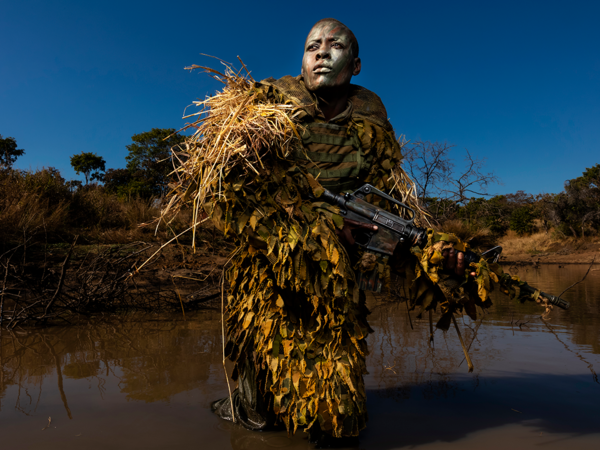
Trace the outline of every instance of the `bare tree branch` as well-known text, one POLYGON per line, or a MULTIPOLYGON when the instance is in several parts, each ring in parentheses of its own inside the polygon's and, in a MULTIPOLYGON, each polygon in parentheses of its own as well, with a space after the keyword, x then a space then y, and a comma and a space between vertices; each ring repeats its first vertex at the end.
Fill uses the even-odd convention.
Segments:
POLYGON ((451 158, 450 151, 455 146, 445 143, 422 141, 417 141, 404 147, 406 169, 413 179, 417 187, 419 197, 425 207, 429 206, 430 210, 438 220, 442 218, 440 214, 440 208, 447 210, 453 205, 466 204, 474 196, 488 196, 488 187, 492 184, 499 183, 499 178, 490 172, 484 172, 485 158, 479 159, 473 157, 467 149, 464 161, 464 166, 457 168, 451 158), (435 204, 435 211, 431 211, 432 203, 435 204))

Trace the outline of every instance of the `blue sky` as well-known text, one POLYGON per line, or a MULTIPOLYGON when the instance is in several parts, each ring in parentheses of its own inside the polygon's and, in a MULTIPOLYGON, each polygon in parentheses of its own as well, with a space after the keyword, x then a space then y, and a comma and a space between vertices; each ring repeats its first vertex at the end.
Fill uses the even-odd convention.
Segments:
POLYGON ((600 162, 600 1, 462 1, 334 2, 162 1, 106 1, 100 2, 3 0, 0 4, 0 135, 14 137, 27 154, 16 162, 19 168, 58 167, 66 178, 78 178, 69 166, 69 156, 82 151, 99 153, 107 160, 107 167, 124 167, 130 136, 154 128, 181 127, 183 110, 194 100, 215 92, 219 85, 200 72, 188 73, 183 66, 197 64, 218 66, 218 62, 199 55, 205 53, 233 62, 239 54, 257 79, 299 74, 305 37, 314 22, 324 17, 334 17, 349 25, 359 40, 363 71, 353 82, 376 92, 383 99, 396 132, 411 140, 445 141, 456 145, 454 156, 460 161, 466 147, 476 157, 487 158, 486 169, 494 171, 504 184, 491 187, 491 193, 562 191, 565 180, 581 175, 585 168, 600 162))

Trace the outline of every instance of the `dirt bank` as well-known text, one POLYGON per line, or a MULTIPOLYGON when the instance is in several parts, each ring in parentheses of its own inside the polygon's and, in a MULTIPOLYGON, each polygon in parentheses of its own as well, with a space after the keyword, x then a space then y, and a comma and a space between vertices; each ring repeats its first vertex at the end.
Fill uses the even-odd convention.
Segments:
POLYGON ((137 241, 126 244, 78 245, 75 238, 72 243, 50 244, 32 239, 16 246, 0 255, 0 265, 3 269, 3 275, 0 280, 0 324, 10 328, 27 323, 40 324, 70 322, 98 314, 111 313, 130 310, 165 311, 170 309, 189 310, 207 306, 207 302, 216 300, 220 293, 222 269, 233 247, 231 243, 212 235, 211 231, 201 230, 197 236, 198 249, 194 252, 190 242, 180 241, 161 248, 161 242, 149 242, 137 241))
POLYGON ((589 264, 595 259, 596 263, 600 264, 600 239, 596 236, 581 238, 561 237, 549 232, 520 237, 510 233, 498 243, 504 248, 500 262, 504 264, 589 264))

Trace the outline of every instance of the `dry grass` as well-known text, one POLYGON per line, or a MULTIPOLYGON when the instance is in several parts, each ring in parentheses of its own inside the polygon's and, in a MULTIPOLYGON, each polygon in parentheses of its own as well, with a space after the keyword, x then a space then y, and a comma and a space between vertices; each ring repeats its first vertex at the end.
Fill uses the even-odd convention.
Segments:
POLYGON ((575 240, 572 238, 557 238, 554 234, 542 232, 536 233, 526 236, 518 236, 516 232, 509 230, 507 234, 501 239, 499 243, 503 248, 503 253, 507 255, 524 254, 533 254, 551 251, 558 245, 563 246, 570 243, 575 240))
POLYGON ((264 168, 262 161, 266 154, 287 158, 293 149, 302 144, 299 133, 293 121, 298 108, 293 105, 269 103, 261 99, 261 93, 253 88, 253 78, 246 76, 226 65, 224 74, 209 68, 194 65, 187 69, 201 68, 226 86, 221 92, 203 101, 193 102, 201 111, 184 117, 196 119, 185 128, 195 128, 193 136, 184 143, 173 155, 176 160, 176 169, 174 173, 178 180, 174 187, 169 204, 163 209, 163 217, 177 211, 187 202, 192 202, 194 214, 191 223, 195 236, 196 226, 200 221, 204 204, 212 199, 224 196, 222 180, 231 169, 241 165, 246 171, 257 173, 264 168))
POLYGON ((0 233, 4 237, 21 237, 25 235, 29 236, 38 232, 51 233, 57 232, 64 224, 66 220, 68 211, 68 203, 62 201, 55 205, 51 205, 48 200, 35 193, 29 193, 25 192, 20 196, 8 195, 4 196, 0 206, 0 233))
POLYGON ((139 225, 156 220, 160 215, 161 205, 158 199, 129 198, 124 199, 110 193, 99 186, 82 187, 73 193, 58 172, 52 169, 44 169, 36 171, 0 171, 0 247, 8 246, 32 237, 52 242, 71 242, 73 234, 81 237, 80 242, 96 242, 104 244, 123 244, 138 240, 162 240, 167 239, 188 227, 191 220, 191 211, 183 208, 174 216, 169 224, 162 224, 157 228, 151 226, 143 228, 139 225))

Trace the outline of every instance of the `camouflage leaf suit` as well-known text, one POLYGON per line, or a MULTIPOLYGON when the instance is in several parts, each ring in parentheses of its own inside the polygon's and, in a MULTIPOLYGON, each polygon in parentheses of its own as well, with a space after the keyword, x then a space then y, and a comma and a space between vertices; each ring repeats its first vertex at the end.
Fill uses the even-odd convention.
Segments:
MULTIPOLYGON (((402 157, 385 109, 379 97, 366 89, 352 85, 346 110, 327 122, 317 107, 316 100, 305 87, 301 77, 286 76, 278 80, 268 79, 253 85, 265 101, 302 106, 295 120, 302 130, 302 144, 287 159, 273 158, 258 175, 230 172, 225 179, 225 200, 215 200, 209 206, 209 212, 218 227, 237 238, 238 248, 227 275, 229 283, 226 356, 235 364, 233 377, 239 381, 233 397, 235 419, 250 429, 260 430, 281 422, 289 431, 318 425, 324 432, 336 437, 356 436, 367 422, 366 400, 363 376, 366 372, 365 359, 368 352, 366 338, 370 330, 364 296, 357 288, 351 257, 336 235, 336 229, 343 228, 343 220, 335 207, 317 200, 323 187, 335 192, 352 190, 367 182, 385 191, 392 189, 391 169, 399 165, 402 157)), ((213 408, 221 417, 230 418, 232 406, 227 398, 213 404, 213 408)))

